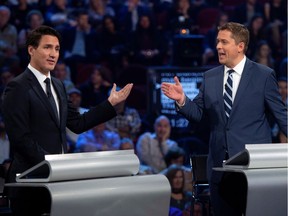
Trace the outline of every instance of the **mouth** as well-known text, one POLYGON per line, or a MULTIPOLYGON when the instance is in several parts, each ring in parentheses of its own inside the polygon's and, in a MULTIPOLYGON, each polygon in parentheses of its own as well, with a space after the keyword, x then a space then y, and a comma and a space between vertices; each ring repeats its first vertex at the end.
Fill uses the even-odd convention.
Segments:
POLYGON ((47 60, 50 65, 54 65, 55 63, 55 61, 53 60, 47 60))
POLYGON ((221 52, 218 52, 218 55, 221 59, 221 57, 225 57, 226 56, 225 53, 221 52))

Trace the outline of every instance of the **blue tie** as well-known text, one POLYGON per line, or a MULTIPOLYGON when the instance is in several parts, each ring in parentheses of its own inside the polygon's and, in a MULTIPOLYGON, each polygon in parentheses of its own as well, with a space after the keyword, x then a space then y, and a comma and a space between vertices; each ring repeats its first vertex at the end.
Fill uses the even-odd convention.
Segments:
POLYGON ((232 110, 232 106, 233 102, 232 101, 233 79, 232 73, 235 71, 231 69, 231 70, 228 71, 229 74, 225 85, 224 92, 224 104, 225 114, 227 118, 227 120, 230 116, 231 110, 232 110))

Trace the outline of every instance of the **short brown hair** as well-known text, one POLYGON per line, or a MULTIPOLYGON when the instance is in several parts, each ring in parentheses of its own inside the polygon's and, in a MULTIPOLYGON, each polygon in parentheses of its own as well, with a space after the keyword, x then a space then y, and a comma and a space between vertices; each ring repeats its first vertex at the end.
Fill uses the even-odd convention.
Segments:
POLYGON ((242 42, 245 44, 244 53, 247 51, 249 42, 249 31, 246 26, 239 23, 231 22, 229 22, 223 25, 218 27, 218 32, 221 31, 226 30, 231 32, 232 33, 232 37, 236 42, 238 45, 241 41, 242 42))

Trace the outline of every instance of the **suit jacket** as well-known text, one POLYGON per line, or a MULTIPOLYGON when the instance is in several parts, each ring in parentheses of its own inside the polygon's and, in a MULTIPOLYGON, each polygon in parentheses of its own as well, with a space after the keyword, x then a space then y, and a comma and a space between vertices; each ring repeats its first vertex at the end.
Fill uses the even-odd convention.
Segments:
POLYGON ((62 82, 52 76, 51 80, 59 99, 59 114, 60 122, 55 115, 46 95, 37 79, 27 67, 26 71, 18 76, 9 83, 4 93, 3 110, 4 120, 8 136, 11 144, 12 162, 8 178, 8 182, 15 182, 15 175, 22 172, 44 160, 46 154, 59 154, 67 151, 66 140, 66 126, 75 133, 81 133, 93 127, 98 124, 106 121, 116 116, 116 113, 112 105, 106 100, 98 106, 91 109, 82 115, 80 115, 77 109, 73 108, 67 98, 65 88, 62 82))
POLYGON ((272 143, 271 130, 267 118, 267 113, 271 113, 275 118, 281 130, 287 135, 287 109, 282 101, 279 93, 274 71, 268 67, 258 64, 247 59, 244 68, 237 92, 234 100, 230 118, 226 120, 224 109, 223 92, 224 66, 222 65, 212 69, 204 73, 204 77, 202 85, 198 94, 193 101, 186 97, 186 101, 183 108, 178 108, 178 112, 182 114, 190 121, 200 121, 204 111, 208 114, 210 122, 210 129, 209 152, 207 164, 208 178, 210 181, 219 182, 221 178, 220 172, 212 172, 212 167, 221 167, 225 156, 226 148, 230 157, 245 149, 245 144, 272 143))

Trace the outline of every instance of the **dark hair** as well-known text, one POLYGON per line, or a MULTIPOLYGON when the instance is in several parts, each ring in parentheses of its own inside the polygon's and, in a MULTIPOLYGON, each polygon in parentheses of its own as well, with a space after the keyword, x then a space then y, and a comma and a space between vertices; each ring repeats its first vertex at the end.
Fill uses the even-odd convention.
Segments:
POLYGON ((166 174, 165 174, 171 186, 172 192, 173 190, 173 180, 175 177, 178 171, 180 171, 182 174, 183 179, 183 183, 181 189, 182 191, 180 192, 183 192, 185 182, 184 177, 185 179, 184 172, 184 171, 182 167, 174 164, 169 167, 168 168, 166 174))
POLYGON ((41 41, 42 36, 47 35, 49 35, 54 36, 58 38, 60 44, 61 38, 61 36, 59 32, 52 28, 48 26, 44 26, 44 25, 35 29, 29 33, 26 42, 26 47, 33 46, 31 47, 37 48, 39 45, 40 39, 41 41))
POLYGON ((182 156, 185 161, 185 152, 181 147, 175 146, 171 148, 170 148, 164 157, 165 162, 167 166, 167 167, 171 165, 171 161, 175 159, 181 158, 182 156))
POLYGON ((249 31, 246 26, 239 23, 231 22, 229 22, 223 25, 218 27, 218 31, 222 31, 226 30, 231 32, 232 34, 232 38, 235 40, 236 44, 243 42, 245 46, 244 50, 244 54, 247 51, 249 42, 249 31))
POLYGON ((36 10, 32 10, 27 14, 26 19, 26 23, 29 27, 30 25, 31 17, 34 15, 38 15, 42 20, 43 22, 44 20, 43 16, 41 12, 42 11, 36 10))

